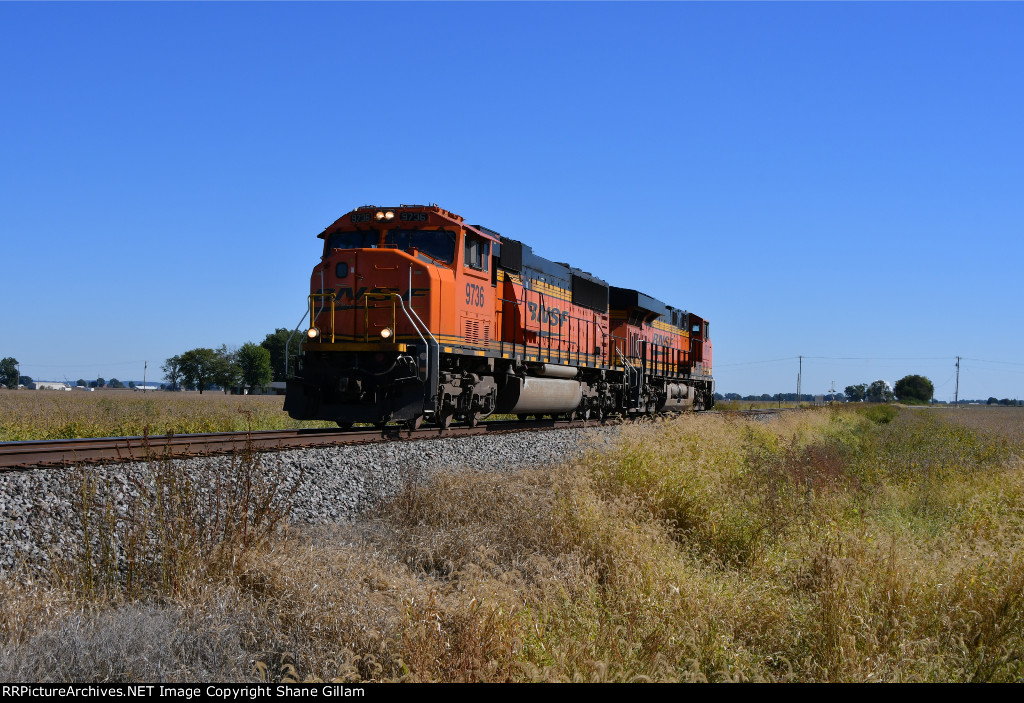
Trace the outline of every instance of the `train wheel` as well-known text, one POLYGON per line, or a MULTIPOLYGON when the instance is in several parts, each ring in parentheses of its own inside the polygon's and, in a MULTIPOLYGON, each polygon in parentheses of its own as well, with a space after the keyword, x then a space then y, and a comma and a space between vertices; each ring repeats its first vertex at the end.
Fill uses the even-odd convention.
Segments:
POLYGON ((438 419, 439 426, 443 429, 448 429, 451 424, 453 415, 449 413, 441 415, 438 419))
POLYGON ((387 426, 387 422, 376 422, 378 423, 374 423, 374 425, 375 429, 381 432, 383 432, 387 426))
POLYGON ((423 415, 417 415, 416 417, 406 422, 406 427, 411 431, 415 431, 421 428, 423 421, 423 415))
POLYGON ((342 421, 336 421, 337 425, 342 429, 346 430, 350 429, 354 426, 354 422, 342 421))
POLYGON ((466 420, 470 428, 475 427, 479 424, 481 417, 481 413, 475 412, 467 414, 466 420))
POLYGON ((516 416, 519 421, 524 422, 528 420, 530 416, 529 414, 517 414, 517 416, 516 416))

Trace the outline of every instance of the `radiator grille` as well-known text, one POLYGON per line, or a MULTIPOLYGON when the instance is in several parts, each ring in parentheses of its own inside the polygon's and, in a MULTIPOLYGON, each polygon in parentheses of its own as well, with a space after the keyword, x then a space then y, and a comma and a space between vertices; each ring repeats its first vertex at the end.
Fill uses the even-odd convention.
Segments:
POLYGON ((464 327, 464 336, 467 344, 478 346, 485 346, 489 344, 490 340, 490 322, 470 319, 466 319, 464 327))

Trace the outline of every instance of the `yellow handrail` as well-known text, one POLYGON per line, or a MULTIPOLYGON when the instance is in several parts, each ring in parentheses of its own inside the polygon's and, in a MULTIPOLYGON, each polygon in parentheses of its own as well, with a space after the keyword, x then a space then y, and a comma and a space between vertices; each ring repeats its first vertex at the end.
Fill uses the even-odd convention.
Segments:
MULTIPOLYGON (((314 299, 319 298, 330 300, 331 343, 335 342, 335 303, 336 295, 332 291, 331 293, 311 293, 308 297, 310 312, 310 323, 311 327, 319 329, 316 324, 316 318, 318 314, 314 312, 314 299)), ((323 311, 321 306, 321 312, 323 311)))
POLYGON ((391 322, 390 329, 397 342, 396 309, 394 295, 390 293, 384 294, 368 294, 364 295, 364 341, 369 342, 369 301, 372 297, 375 300, 391 300, 391 322))

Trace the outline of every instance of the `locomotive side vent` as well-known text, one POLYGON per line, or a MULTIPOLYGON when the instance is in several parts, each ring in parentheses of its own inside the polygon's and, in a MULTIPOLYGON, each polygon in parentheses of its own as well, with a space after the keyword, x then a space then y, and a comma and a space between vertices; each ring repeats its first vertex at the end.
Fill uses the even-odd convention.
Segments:
POLYGON ((482 346, 487 346, 491 340, 491 335, 490 322, 470 319, 466 319, 464 327, 464 336, 467 344, 482 346))

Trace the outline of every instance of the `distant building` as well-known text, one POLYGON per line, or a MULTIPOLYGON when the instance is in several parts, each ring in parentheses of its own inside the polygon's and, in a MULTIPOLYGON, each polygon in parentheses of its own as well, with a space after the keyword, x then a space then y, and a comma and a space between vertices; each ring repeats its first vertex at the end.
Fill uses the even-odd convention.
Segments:
POLYGON ((31 389, 38 390, 52 390, 71 391, 72 389, 68 384, 55 382, 48 382, 34 381, 30 386, 31 389))
POLYGON ((159 386, 155 385, 137 385, 133 386, 133 391, 155 391, 160 390, 159 386))
POLYGON ((231 393, 235 395, 286 395, 286 382, 272 382, 264 387, 257 387, 250 392, 249 387, 239 386, 231 388, 231 393))
POLYGON ((95 389, 90 387, 84 386, 79 385, 74 388, 74 390, 81 391, 94 392, 95 389))

